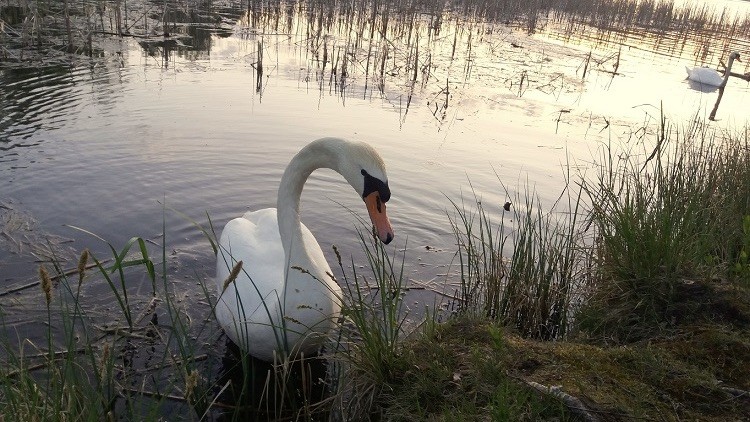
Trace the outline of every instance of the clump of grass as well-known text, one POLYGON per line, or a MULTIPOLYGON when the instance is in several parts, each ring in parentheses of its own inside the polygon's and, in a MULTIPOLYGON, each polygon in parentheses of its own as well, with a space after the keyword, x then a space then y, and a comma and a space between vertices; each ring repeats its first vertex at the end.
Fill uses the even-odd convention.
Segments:
POLYGON ((729 139, 724 141, 715 134, 694 126, 678 131, 662 117, 653 152, 644 160, 633 154, 617 154, 610 148, 605 148, 599 172, 593 181, 586 181, 584 187, 590 201, 591 221, 596 230, 593 296, 579 315, 580 324, 588 332, 618 341, 638 340, 675 326, 688 317, 685 300, 693 301, 684 294, 695 283, 712 283, 733 278, 731 269, 741 258, 744 238, 742 220, 749 210, 750 150, 746 149, 747 139, 729 139))
POLYGON ((460 291, 457 299, 459 313, 468 314, 479 312, 486 317, 514 327, 522 334, 534 338, 548 340, 564 336, 567 331, 571 301, 582 256, 577 245, 580 192, 575 196, 562 195, 568 198, 567 209, 563 213, 544 212, 538 198, 527 189, 524 199, 514 198, 516 205, 510 211, 503 209, 499 223, 493 223, 492 214, 475 195, 475 210, 453 202, 455 215, 449 219, 459 248, 458 255, 460 267, 460 291), (506 226, 506 218, 515 223, 513 227, 506 226))
MULTIPOLYGON (((2 403, 0 417, 24 420, 53 420, 63 414, 78 420, 98 420, 105 419, 113 403, 112 379, 105 381, 104 373, 111 370, 112 361, 107 358, 98 358, 100 351, 96 344, 89 321, 85 319, 85 313, 79 304, 82 276, 77 284, 71 284, 68 277, 55 260, 52 276, 45 266, 40 266, 39 273, 47 311, 45 344, 36 344, 27 338, 14 345, 7 336, 2 341, 3 367, 0 384, 2 403), (57 289, 53 284, 53 279, 58 281, 57 289)), ((79 261, 87 260, 88 252, 84 251, 79 261)))
POLYGON ((162 272, 157 271, 143 238, 132 238, 120 251, 108 244, 113 257, 111 266, 86 249, 80 254, 76 271, 63 271, 60 258, 55 256, 49 264, 53 271, 41 266, 39 273, 48 317, 40 330, 45 344, 38 344, 33 340, 20 338, 14 343, 11 334, 15 328, 2 319, 3 338, 0 342, 2 366, 0 377, 0 419, 25 420, 115 420, 119 418, 134 420, 150 420, 161 411, 167 402, 181 403, 201 418, 213 396, 197 375, 201 359, 197 345, 191 335, 203 328, 191 326, 184 310, 177 306, 172 287, 166 276, 166 248, 162 245, 162 272), (98 287, 97 296, 109 296, 117 311, 103 314, 88 303, 88 293, 97 282, 105 281, 104 290, 98 287), (132 292, 139 287, 130 282, 143 278, 138 269, 143 269, 151 285, 151 298, 133 300, 132 292), (87 272, 89 259, 95 263, 99 271, 87 272), (156 285, 161 279, 163 288, 156 285))
POLYGON ((743 231, 743 236, 741 242, 741 246, 733 269, 735 276, 747 286, 750 286, 750 215, 745 215, 742 223, 743 231))
POLYGON ((402 341, 408 334, 405 329, 408 313, 404 306, 404 297, 407 287, 403 272, 403 254, 399 266, 395 252, 390 256, 382 242, 357 230, 368 262, 369 271, 365 273, 358 272, 352 258, 351 263, 352 273, 350 278, 345 269, 338 249, 334 248, 344 278, 342 283, 346 291, 343 300, 341 332, 333 359, 337 366, 337 411, 347 420, 367 419, 378 410, 377 404, 383 388, 398 375, 401 369, 398 362, 402 341))

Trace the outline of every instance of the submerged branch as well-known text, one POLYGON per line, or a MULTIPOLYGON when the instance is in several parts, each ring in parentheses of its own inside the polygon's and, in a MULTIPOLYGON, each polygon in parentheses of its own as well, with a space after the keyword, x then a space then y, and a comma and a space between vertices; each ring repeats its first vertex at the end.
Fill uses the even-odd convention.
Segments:
POLYGON ((552 386, 548 387, 533 381, 528 381, 522 380, 525 384, 546 395, 552 396, 558 399, 570 410, 585 421, 590 422, 600 422, 599 418, 595 416, 581 400, 573 396, 562 391, 562 389, 558 386, 552 386))
MULTIPOLYGON (((0 293, 0 297, 6 296, 15 293, 34 287, 39 285, 41 281, 37 279, 37 280, 18 286, 11 288, 0 293)), ((69 276, 80 273, 79 268, 71 268, 73 269, 65 270, 63 273, 52 276, 51 279, 53 281, 58 281, 60 278, 69 276)), ((93 268, 97 266, 97 264, 91 264, 83 268, 86 270, 93 268)), ((112 259, 107 259, 100 262, 103 264, 108 262, 112 259)))

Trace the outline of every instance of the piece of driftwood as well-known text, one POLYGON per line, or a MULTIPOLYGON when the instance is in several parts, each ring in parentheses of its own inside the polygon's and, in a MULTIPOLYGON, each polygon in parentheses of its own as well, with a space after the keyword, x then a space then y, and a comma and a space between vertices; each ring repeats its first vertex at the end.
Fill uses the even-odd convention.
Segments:
MULTIPOLYGON (((727 84, 728 78, 724 80, 724 81, 719 88, 718 96, 715 104, 709 116, 709 120, 714 121, 717 112, 727 84)), ((729 73, 730 76, 739 78, 750 82, 750 72, 744 74, 740 74, 732 72, 729 73)))
POLYGON ((548 387, 533 381, 527 381, 523 380, 527 385, 546 395, 552 396, 560 400, 569 410, 582 419, 588 422, 599 422, 600 420, 581 400, 565 392, 558 386, 552 386, 548 387))
POLYGON ((725 386, 720 386, 721 389, 731 395, 737 398, 743 397, 750 398, 750 391, 743 390, 731 387, 725 386))
POLYGON ((716 102, 709 116, 709 120, 710 120, 714 121, 715 119, 716 114, 725 90, 726 84, 722 84, 719 88, 719 91, 716 102))
MULTIPOLYGON (((35 280, 25 284, 8 289, 4 291, 0 292, 0 297, 6 296, 8 295, 34 287, 40 284, 41 280, 35 280)), ((52 281, 56 281, 64 276, 69 276, 79 273, 77 268, 67 270, 62 273, 64 274, 58 274, 50 278, 52 281)), ((93 268, 97 266, 97 264, 91 264, 85 267, 86 270, 93 268)), ((107 259, 99 263, 103 264, 108 263, 112 259, 107 259)))

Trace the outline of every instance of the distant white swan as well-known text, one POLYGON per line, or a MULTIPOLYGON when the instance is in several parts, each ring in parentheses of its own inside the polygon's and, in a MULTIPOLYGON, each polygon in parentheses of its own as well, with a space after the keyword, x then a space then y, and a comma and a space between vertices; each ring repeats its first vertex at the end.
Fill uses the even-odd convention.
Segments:
POLYGON ((227 223, 220 237, 216 277, 219 296, 215 311, 218 322, 232 341, 255 357, 270 362, 278 351, 313 353, 324 343, 330 330, 334 328, 341 309, 341 289, 333 279, 332 272, 316 239, 307 227, 300 222, 299 211, 300 196, 308 176, 317 168, 330 168, 341 174, 364 200, 372 222, 381 241, 387 244, 393 239, 393 233, 386 211, 385 203, 390 199, 390 193, 384 163, 376 151, 368 144, 335 138, 325 138, 311 142, 292 158, 281 179, 277 199, 277 207, 249 212, 227 223), (223 286, 234 264, 243 260, 243 269, 233 283, 223 286))
POLYGON ((740 56, 738 52, 732 52, 729 57, 725 72, 723 76, 717 71, 707 67, 696 67, 692 68, 686 67, 689 81, 690 80, 706 86, 718 87, 722 86, 729 77, 734 60, 741 61, 740 56))

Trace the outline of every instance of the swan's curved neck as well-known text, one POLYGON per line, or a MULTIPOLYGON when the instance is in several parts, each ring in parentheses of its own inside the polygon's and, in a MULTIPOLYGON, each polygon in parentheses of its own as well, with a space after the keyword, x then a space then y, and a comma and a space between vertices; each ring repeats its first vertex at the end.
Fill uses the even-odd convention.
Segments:
POLYGON ((341 151, 338 146, 341 141, 333 138, 312 142, 305 147, 297 154, 293 158, 285 170, 280 183, 277 200, 277 217, 282 244, 284 248, 287 262, 290 262, 290 255, 293 248, 301 248, 302 233, 299 212, 300 197, 305 183, 311 173, 318 168, 330 168, 340 173, 339 168, 341 151))
POLYGON ((725 70, 725 78, 729 77, 729 76, 731 72, 731 68, 733 64, 734 58, 734 56, 731 56, 728 61, 727 66, 725 70))

